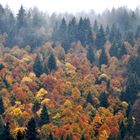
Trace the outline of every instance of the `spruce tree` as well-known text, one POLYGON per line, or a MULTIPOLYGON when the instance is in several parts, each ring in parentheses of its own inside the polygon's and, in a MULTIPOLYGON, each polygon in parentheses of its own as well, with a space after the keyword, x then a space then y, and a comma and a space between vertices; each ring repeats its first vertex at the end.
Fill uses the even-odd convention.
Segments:
POLYGON ((41 77, 40 76, 43 72, 43 67, 41 61, 41 57, 40 59, 39 53, 36 57, 33 67, 33 70, 37 77, 41 77))
POLYGON ((94 53, 92 47, 89 47, 87 51, 87 58, 90 62, 92 65, 95 60, 94 53))
POLYGON ((50 133, 47 140, 54 140, 52 133, 50 133))
POLYGON ((11 134, 10 135, 10 130, 9 123, 6 123, 6 125, 4 125, 2 131, 2 135, 1 140, 13 140, 13 138, 11 134))
POLYGON ((23 135, 20 130, 19 130, 16 136, 16 140, 22 140, 23 139, 23 135))
POLYGON ((85 136, 83 134, 80 139, 81 140, 86 140, 85 136))
POLYGON ((74 16, 70 22, 69 21, 68 28, 68 35, 69 43, 70 43, 69 46, 71 43, 76 41, 77 27, 76 19, 74 16))
POLYGON ((66 140, 73 140, 72 135, 67 135, 66 140))
POLYGON ((35 114, 36 113, 40 107, 40 103, 36 100, 33 105, 32 110, 35 114))
POLYGON ((4 65, 2 64, 0 64, 0 69, 1 71, 4 67, 4 65))
POLYGON ((101 64, 106 64, 107 66, 108 62, 108 59, 104 48, 103 47, 99 60, 99 66, 103 65, 101 64))
POLYGON ((43 126, 42 125, 50 123, 50 120, 48 112, 46 105, 43 105, 42 110, 40 116, 39 126, 43 126))
POLYGON ((2 97, 0 97, 0 115, 1 115, 5 112, 4 108, 3 101, 2 97))
POLYGON ((99 31, 97 33, 96 38, 96 42, 95 42, 97 50, 98 49, 102 49, 106 41, 104 30, 103 26, 101 24, 99 31))
POLYGON ((94 105, 94 101, 92 97, 92 94, 89 92, 86 99, 88 103, 91 103, 89 104, 94 105))
POLYGON ((37 140, 37 136, 36 123, 34 118, 31 118, 29 121, 27 126, 26 137, 27 140, 37 140))
POLYGON ((108 100, 107 102, 108 97, 105 92, 104 92, 100 94, 99 98, 100 102, 100 106, 107 108, 108 106, 108 100))
POLYGON ((49 71, 52 71, 57 69, 56 61, 55 57, 53 53, 51 53, 48 59, 48 67, 49 71))

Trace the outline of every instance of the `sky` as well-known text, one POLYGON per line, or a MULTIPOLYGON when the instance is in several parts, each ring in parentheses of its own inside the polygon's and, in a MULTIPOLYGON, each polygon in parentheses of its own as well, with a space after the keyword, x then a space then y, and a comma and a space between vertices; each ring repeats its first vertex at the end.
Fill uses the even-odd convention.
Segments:
POLYGON ((128 7, 128 8, 133 10, 137 7, 140 6, 140 0, 0 0, 0 5, 1 3, 4 7, 7 4, 16 14, 21 5, 28 9, 30 8, 37 7, 42 11, 46 12, 46 11, 50 13, 50 14, 54 12, 61 13, 67 12, 70 13, 74 13, 72 14, 83 11, 88 12, 91 10, 93 10, 97 13, 101 13, 108 8, 108 9, 112 9, 113 7, 118 8, 116 7, 124 6, 128 7))

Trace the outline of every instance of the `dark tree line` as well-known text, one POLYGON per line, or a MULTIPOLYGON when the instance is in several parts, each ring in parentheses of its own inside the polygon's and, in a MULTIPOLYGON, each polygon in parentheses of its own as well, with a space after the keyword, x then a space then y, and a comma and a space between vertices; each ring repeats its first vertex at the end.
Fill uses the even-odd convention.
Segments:
POLYGON ((140 36, 140 27, 139 22, 140 16, 140 10, 136 8, 135 12, 124 7, 105 12, 99 16, 95 14, 92 17, 90 14, 85 17, 82 14, 80 20, 77 16, 65 15, 66 14, 58 15, 53 14, 50 16, 41 12, 37 8, 26 10, 22 5, 16 15, 7 7, 0 6, 0 34, 7 33, 8 37, 6 41, 6 46, 11 47, 15 45, 19 45, 19 47, 24 47, 30 45, 32 50, 35 48, 40 46, 48 40, 54 43, 58 41, 61 42, 65 50, 69 50, 73 42, 80 41, 83 46, 96 46, 97 49, 102 49, 106 40, 110 40, 112 43, 117 42, 122 40, 126 40, 133 45, 135 40, 140 36), (94 35, 95 32, 96 38, 94 35))

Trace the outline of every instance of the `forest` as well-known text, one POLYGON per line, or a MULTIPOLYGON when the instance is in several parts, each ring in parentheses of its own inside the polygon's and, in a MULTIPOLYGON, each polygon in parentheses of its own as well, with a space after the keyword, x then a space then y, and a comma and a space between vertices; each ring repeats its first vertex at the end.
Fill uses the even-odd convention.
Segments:
POLYGON ((8 6, 4 7, 0 4, 0 140, 140 140, 140 50, 140 9, 138 8, 134 11, 124 7, 119 8, 105 11, 101 14, 97 14, 93 11, 87 13, 67 14, 69 13, 59 14, 54 13, 50 14, 41 12, 37 8, 25 9, 22 5, 16 15, 8 6))

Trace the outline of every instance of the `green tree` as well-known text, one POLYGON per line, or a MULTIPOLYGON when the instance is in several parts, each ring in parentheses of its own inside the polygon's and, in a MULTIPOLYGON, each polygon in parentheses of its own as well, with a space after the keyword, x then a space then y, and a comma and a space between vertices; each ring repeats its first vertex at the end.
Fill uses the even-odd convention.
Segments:
POLYGON ((48 112, 46 105, 43 105, 42 110, 40 115, 39 126, 43 126, 42 125, 50 123, 50 120, 48 112))
POLYGON ((90 62, 92 65, 95 60, 94 53, 92 47, 89 47, 87 51, 87 58, 90 62))
POLYGON ((83 134, 80 139, 81 140, 86 140, 85 136, 83 134))
POLYGON ((23 139, 23 135, 20 130, 19 130, 16 136, 16 140, 22 140, 23 139))
POLYGON ((72 140, 73 139, 71 134, 69 135, 67 135, 66 140, 72 140))
POLYGON ((20 29, 20 28, 25 26, 26 24, 26 17, 25 8, 24 10, 23 6, 21 6, 18 12, 17 17, 17 28, 20 29))
POLYGON ((36 57, 33 67, 33 70, 37 77, 41 77, 40 76, 43 72, 43 67, 41 61, 41 57, 40 59, 39 53, 36 57))
POLYGON ((95 20, 94 23, 93 27, 93 31, 96 33, 98 33, 99 28, 98 25, 97 20, 95 20))
POLYGON ((71 43, 76 41, 77 27, 76 19, 74 16, 70 22, 69 21, 68 28, 68 36, 69 42, 71 45, 71 43))
POLYGON ((108 97, 105 92, 104 92, 100 94, 99 98, 100 102, 100 106, 107 108, 108 106, 108 99, 107 101, 108 97))
POLYGON ((47 140, 54 140, 52 133, 50 133, 47 140))
POLYGON ((1 140, 13 140, 13 138, 11 134, 10 135, 10 130, 9 123, 6 123, 3 127, 2 131, 2 135, 1 140))
POLYGON ((34 119, 35 118, 31 118, 29 121, 27 126, 26 137, 27 140, 37 140, 37 134, 38 136, 36 128, 36 123, 34 119))
POLYGON ((96 40, 95 44, 97 49, 102 49, 106 41, 104 30, 103 26, 101 24, 99 31, 98 31, 96 36, 96 40))
POLYGON ((108 59, 104 48, 103 47, 99 60, 99 66, 103 65, 101 64, 106 64, 107 66, 108 62, 108 59))
POLYGON ((48 59, 48 67, 49 71, 52 71, 57 69, 56 61, 55 57, 53 53, 51 53, 48 59))
POLYGON ((35 114, 39 109, 40 107, 40 103, 36 100, 33 105, 32 110, 35 114))
POLYGON ((3 101, 2 97, 0 97, 0 115, 2 115, 5 111, 3 101))
POLYGON ((90 91, 87 96, 86 101, 92 105, 94 105, 95 104, 91 93, 90 91))

